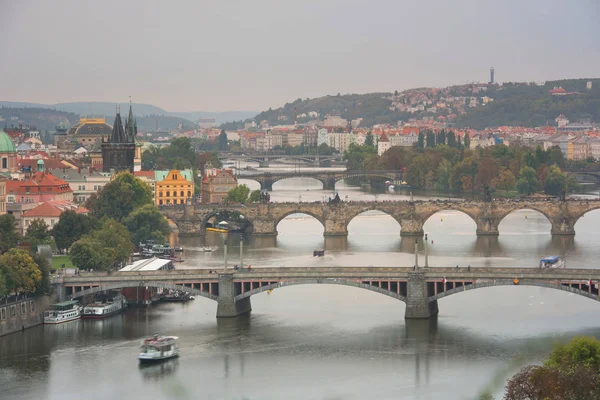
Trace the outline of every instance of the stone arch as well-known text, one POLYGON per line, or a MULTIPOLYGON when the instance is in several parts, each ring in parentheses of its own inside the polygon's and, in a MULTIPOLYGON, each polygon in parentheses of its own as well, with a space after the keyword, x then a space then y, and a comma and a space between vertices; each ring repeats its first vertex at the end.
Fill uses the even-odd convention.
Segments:
POLYGON ((600 297, 599 296, 580 289, 567 286, 554 282, 529 279, 520 279, 518 285, 515 285, 512 279, 498 279, 496 280, 491 280, 470 284, 445 291, 434 296, 429 296, 429 301, 433 301, 455 294, 471 290, 490 287, 501 286, 534 286, 554 289, 576 294, 598 301, 600 301, 600 297))
POLYGON ((279 223, 288 216, 294 214, 304 214, 314 218, 322 225, 323 229, 325 229, 325 223, 323 215, 319 215, 311 210, 306 208, 299 207, 298 209, 288 210, 276 216, 274 220, 274 227, 276 231, 279 223))
POLYGON ((402 230, 402 221, 400 217, 377 205, 377 203, 373 203, 375 204, 365 206, 358 210, 354 211, 346 216, 345 229, 348 233, 348 227, 350 223, 357 217, 366 212, 371 211, 377 211, 382 213, 392 218, 398 223, 400 231, 402 230))
POLYGON ((419 213, 420 220, 421 230, 423 230, 424 226, 428 220, 436 214, 440 212, 447 211, 457 211, 469 217, 475 224, 477 228, 476 233, 479 233, 481 229, 484 222, 478 218, 479 217, 463 207, 460 207, 461 203, 453 204, 455 202, 450 202, 442 206, 438 206, 431 209, 424 213, 419 213))
POLYGON ((261 191, 263 188, 264 182, 261 180, 257 178, 250 177, 246 177, 242 175, 241 175, 239 176, 238 177, 238 181, 242 180, 256 182, 260 188, 261 191))
POLYGON ((312 179, 318 181, 323 185, 324 190, 327 184, 327 179, 325 179, 319 176, 306 176, 302 175, 294 176, 276 176, 275 174, 271 180, 272 185, 273 185, 278 182, 289 179, 302 178, 307 178, 312 179))
POLYGON ((216 208, 206 214, 202 219, 202 223, 201 228, 202 232, 206 232, 206 226, 209 220, 213 217, 220 212, 228 212, 233 211, 238 212, 245 217, 248 222, 252 225, 253 223, 252 219, 250 219, 247 215, 235 208, 225 208, 219 207, 221 208, 216 208))
POLYGON ((543 215, 551 225, 555 225, 553 219, 547 212, 547 211, 542 209, 542 208, 535 205, 529 205, 525 206, 518 206, 504 212, 497 217, 498 225, 504 220, 504 218, 516 211, 526 210, 530 210, 535 211, 543 215))
POLYGON ((599 201, 595 201, 591 204, 587 206, 589 207, 587 208, 573 218, 573 228, 577 222, 588 213, 596 210, 600 210, 600 203, 599 201))
POLYGON ((198 289, 172 283, 151 281, 139 281, 137 282, 125 281, 123 282, 116 282, 86 289, 82 291, 76 292, 69 296, 72 299, 79 298, 84 296, 111 290, 133 287, 150 287, 168 289, 188 292, 193 295, 197 295, 216 301, 218 300, 218 296, 204 292, 198 289))
POLYGON ((236 296, 234 301, 238 301, 253 295, 278 288, 298 285, 313 284, 320 284, 339 285, 352 287, 369 290, 381 294, 388 296, 406 303, 406 297, 382 288, 380 288, 357 281, 333 278, 325 278, 319 279, 312 278, 310 279, 295 279, 276 283, 257 288, 236 296))

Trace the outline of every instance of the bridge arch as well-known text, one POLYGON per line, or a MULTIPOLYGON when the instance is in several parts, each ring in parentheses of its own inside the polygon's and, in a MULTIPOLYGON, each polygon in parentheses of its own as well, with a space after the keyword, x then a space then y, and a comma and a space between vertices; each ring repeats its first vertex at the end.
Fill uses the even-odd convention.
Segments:
MULTIPOLYGON (((518 212, 525 212, 529 211, 535 213, 533 214, 538 214, 544 217, 545 222, 552 226, 552 221, 548 214, 539 209, 535 209, 538 207, 531 207, 521 207, 515 208, 504 213, 499 216, 497 221, 498 225, 498 229, 499 231, 503 221, 505 221, 508 216, 513 215, 518 212)), ((526 217, 529 217, 528 213, 526 217)), ((550 233, 550 231, 547 232, 550 233)))
POLYGON ((388 296, 406 303, 406 297, 391 291, 361 282, 352 280, 331 278, 332 279, 325 278, 320 279, 297 279, 279 282, 254 289, 236 296, 234 301, 238 301, 256 294, 258 294, 266 291, 284 287, 309 284, 339 285, 352 287, 369 290, 381 294, 388 296))
POLYGON ((328 182, 326 180, 318 176, 305 176, 299 175, 297 176, 283 176, 279 177, 275 176, 271 179, 271 187, 273 188, 276 183, 279 182, 290 179, 309 179, 320 182, 322 185, 324 190, 328 182))
MULTIPOLYGON (((453 205, 451 201, 449 204, 429 210, 425 214, 420 214, 421 220, 421 229, 424 230, 425 225, 429 222, 433 223, 433 217, 438 214, 442 212, 449 211, 453 211, 466 216, 473 222, 476 228, 473 232, 475 235, 480 229, 480 225, 483 223, 477 217, 469 211, 461 208, 459 204, 454 204, 453 205)), ((440 222, 443 222, 443 217, 440 217, 440 222)), ((444 226, 448 224, 447 220, 444 226)), ((442 226, 442 233, 444 230, 442 226)), ((435 231, 439 231, 436 228, 435 231)))
POLYGON ((366 206, 347 215, 346 218, 346 231, 350 233, 349 228, 351 222, 356 218, 366 213, 373 211, 380 213, 392 218, 396 223, 397 221, 399 232, 402 229, 400 217, 395 215, 391 213, 374 203, 374 204, 366 206))
POLYGON ((302 214, 307 215, 317 220, 325 230, 325 223, 322 215, 316 213, 309 209, 299 208, 300 209, 289 210, 279 215, 275 219, 274 225, 276 230, 280 222, 287 217, 294 214, 302 214))
POLYGON ((217 301, 217 296, 212 294, 201 291, 201 290, 174 283, 150 281, 139 281, 137 282, 126 281, 122 282, 116 282, 89 288, 82 291, 76 292, 67 297, 74 299, 89 295, 104 292, 109 290, 113 290, 134 287, 151 287, 175 290, 187 292, 193 295, 201 296, 212 300, 217 301))
POLYGON ((242 212, 241 212, 237 209, 220 208, 216 208, 210 212, 206 214, 202 220, 202 224, 201 228, 203 232, 206 232, 206 228, 208 223, 210 219, 214 217, 218 214, 224 212, 236 212, 243 216, 246 221, 251 225, 252 225, 253 221, 246 215, 242 212))
POLYGON ((429 297, 429 301, 438 300, 445 297, 459 293, 465 292, 471 290, 490 287, 500 286, 532 286, 548 288, 559 290, 575 294, 592 299, 593 300, 600 301, 600 297, 596 294, 587 291, 553 282, 530 279, 520 279, 517 285, 516 285, 512 279, 498 279, 496 280, 489 280, 466 285, 445 291, 429 297))
POLYGON ((592 204, 588 205, 588 207, 582 212, 574 217, 573 226, 582 218, 587 214, 593 211, 600 210, 600 202, 595 200, 592 204))

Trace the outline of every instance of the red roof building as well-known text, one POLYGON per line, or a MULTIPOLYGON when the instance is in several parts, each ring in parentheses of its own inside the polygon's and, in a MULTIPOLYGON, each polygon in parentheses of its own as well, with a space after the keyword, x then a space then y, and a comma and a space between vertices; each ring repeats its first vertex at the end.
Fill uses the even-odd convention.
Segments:
POLYGON ((27 176, 23 181, 10 180, 6 182, 7 203, 36 203, 50 201, 73 201, 73 193, 68 183, 61 179, 51 174, 44 172, 37 172, 27 176))
POLYGON ((25 234, 28 228, 34 220, 41 219, 51 228, 57 223, 62 213, 68 210, 73 210, 79 214, 88 214, 90 211, 83 207, 77 205, 71 201, 66 201, 50 201, 42 203, 36 207, 27 211, 23 212, 23 215, 21 219, 23 235, 25 234))

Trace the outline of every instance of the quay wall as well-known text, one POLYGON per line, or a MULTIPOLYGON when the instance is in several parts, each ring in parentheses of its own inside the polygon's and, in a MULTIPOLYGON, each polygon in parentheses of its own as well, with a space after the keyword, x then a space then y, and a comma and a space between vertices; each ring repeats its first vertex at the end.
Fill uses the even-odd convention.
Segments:
POLYGON ((0 337, 5 335, 23 330, 43 323, 44 311, 46 311, 53 302, 52 296, 41 296, 17 301, 6 304, 0 303, 0 337))

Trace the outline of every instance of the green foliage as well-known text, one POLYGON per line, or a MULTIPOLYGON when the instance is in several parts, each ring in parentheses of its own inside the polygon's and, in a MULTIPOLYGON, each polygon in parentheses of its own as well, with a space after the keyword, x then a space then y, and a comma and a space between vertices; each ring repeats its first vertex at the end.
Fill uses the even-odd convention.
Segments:
POLYGON ((15 217, 11 214, 0 215, 0 253, 3 253, 16 246, 18 242, 19 236, 15 229, 15 217))
POLYGON ((42 275, 40 269, 29 253, 19 249, 13 248, 0 256, 0 274, 4 275, 5 284, 4 282, 5 289, 8 293, 13 292, 34 292, 42 279, 42 275))
POLYGON ((249 200, 247 200, 251 203, 258 202, 261 200, 261 191, 259 190, 254 190, 250 193, 249 200))
POLYGON ((465 132, 464 137, 464 148, 470 149, 470 143, 471 143, 469 134, 467 133, 469 132, 465 132))
POLYGON ((244 204, 248 202, 250 191, 249 187, 245 184, 241 184, 232 189, 228 192, 226 197, 226 201, 234 203, 239 203, 244 204))
POLYGON ((365 146, 369 146, 373 147, 375 145, 374 140, 374 139, 373 135, 371 131, 369 131, 366 136, 365 141, 365 146))
POLYGON ((148 185, 128 172, 121 172, 109 183, 103 187, 101 191, 95 196, 91 196, 86 203, 86 207, 91 211, 92 215, 100 219, 104 217, 112 218, 118 221, 122 220, 125 216, 129 215, 133 210, 146 204, 152 204, 152 191, 149 185, 148 185))
POLYGON ((31 223, 26 232, 25 239, 30 245, 33 252, 37 250, 38 245, 48 244, 52 244, 52 238, 49 230, 47 225, 44 220, 40 219, 34 219, 31 223))
POLYGON ((81 269, 108 270, 112 269, 127 260, 133 249, 131 235, 124 225, 116 221, 106 218, 100 229, 94 231, 89 235, 84 236, 73 244, 69 253, 69 256, 74 265, 81 269))
POLYGON ((79 240, 82 236, 87 234, 94 228, 95 224, 94 220, 89 215, 79 214, 72 210, 67 210, 61 214, 58 223, 54 225, 51 232, 57 247, 60 250, 68 250, 75 241, 79 240))
POLYGON ((10 293, 9 292, 6 280, 5 274, 2 268, 0 266, 0 297, 6 296, 10 293))
POLYGON ((423 132, 424 131, 420 131, 418 135, 418 137, 416 145, 417 148, 422 149, 425 147, 425 136, 423 132))
POLYGON ((52 290, 50 278, 50 267, 47 260, 43 257, 36 253, 33 257, 34 262, 35 262, 39 269, 41 274, 41 279, 36 285, 36 294, 41 295, 50 294, 52 290))
POLYGON ((544 191, 546 194, 558 196, 563 194, 563 192, 566 192, 568 188, 568 179, 565 173, 563 173, 557 165, 550 166, 550 168, 544 183, 544 191))
POLYGON ((581 400, 595 400, 600 398, 600 342, 594 337, 580 337, 573 339, 570 343, 557 346, 545 361, 543 366, 527 366, 509 380, 506 386, 505 400, 547 399, 552 400, 574 399, 581 400))
POLYGON ((536 172, 531 166, 526 166, 520 169, 519 178, 516 184, 518 192, 522 194, 531 194, 537 191, 538 183, 536 172))
POLYGON ((218 146, 220 151, 227 151, 228 149, 228 142, 227 135, 225 131, 226 130, 221 130, 221 132, 218 138, 218 146))
POLYGON ((377 155, 377 150, 373 146, 369 146, 365 145, 361 146, 352 143, 344 154, 344 158, 347 162, 346 166, 348 170, 364 170, 366 161, 371 157, 377 155))
POLYGON ((426 146, 429 148, 431 148, 436 146, 436 142, 435 133, 431 131, 427 131, 426 134, 426 146))
POLYGON ((170 231, 170 229, 167 221, 154 205, 148 204, 132 212, 131 214, 124 218, 123 223, 127 228, 133 237, 133 242, 137 244, 151 240, 162 242, 166 239, 170 231))

